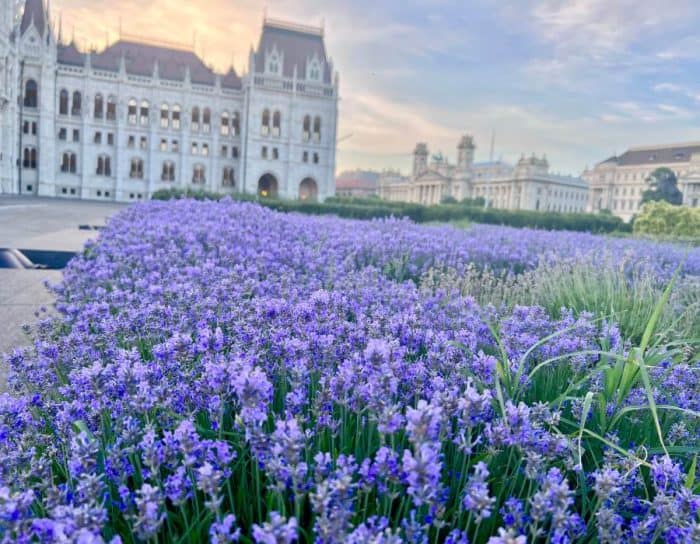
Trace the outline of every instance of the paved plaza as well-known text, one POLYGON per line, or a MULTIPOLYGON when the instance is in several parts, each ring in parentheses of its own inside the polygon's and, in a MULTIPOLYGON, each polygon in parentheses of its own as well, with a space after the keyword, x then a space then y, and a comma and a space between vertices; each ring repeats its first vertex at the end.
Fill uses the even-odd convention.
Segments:
MULTIPOLYGON (((101 226, 105 224, 106 219, 125 206, 121 204, 85 201, 49 199, 0 195, 0 248, 9 248, 66 251, 80 251, 86 241, 99 235, 97 230, 80 230, 79 225, 101 226)), ((43 285, 45 281, 55 283, 61 280, 61 272, 53 270, 30 270, 0 269, 0 353, 6 352, 15 347, 28 344, 29 338, 22 332, 22 324, 36 322, 35 311, 42 306, 51 307, 53 298, 43 285)), ((4 387, 4 368, 0 363, 0 392, 4 387)))

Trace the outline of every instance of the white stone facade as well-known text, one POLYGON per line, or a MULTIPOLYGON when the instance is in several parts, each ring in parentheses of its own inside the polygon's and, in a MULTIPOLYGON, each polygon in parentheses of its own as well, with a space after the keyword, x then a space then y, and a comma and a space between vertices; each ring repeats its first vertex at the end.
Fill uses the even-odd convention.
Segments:
POLYGON ((74 198, 126 201, 145 199, 161 188, 204 189, 221 193, 242 193, 321 200, 334 195, 334 182, 339 79, 326 55, 322 30, 265 19, 258 48, 250 50, 248 73, 240 77, 231 69, 226 75, 213 72, 193 52, 177 45, 151 42, 125 37, 101 51, 82 52, 54 35, 43 0, 26 0, 20 24, 0 26, 0 48, 15 52, 17 72, 8 74, 8 90, 16 97, 2 111, 3 130, 0 150, 17 150, 0 162, 0 192, 74 198))
POLYGON ((12 185, 12 174, 15 168, 17 148, 15 145, 17 100, 17 88, 16 83, 18 68, 17 56, 12 34, 15 21, 15 8, 14 0, 0 0, 0 193, 3 187, 12 185))
POLYGON ((668 168, 676 174, 679 189, 683 195, 683 205, 700 208, 700 142, 692 143, 636 147, 631 148, 620 156, 614 156, 598 164, 594 168, 585 170, 581 177, 587 180, 591 188, 589 196, 588 209, 591 213, 606 209, 627 222, 641 209, 641 200, 644 192, 650 188, 646 181, 655 170, 662 167, 668 168))
POLYGON ((549 164, 545 158, 522 157, 515 167, 501 161, 473 163, 475 146, 472 137, 464 136, 457 145, 457 163, 453 165, 441 155, 435 156, 429 163, 427 144, 419 143, 414 152, 413 170, 411 176, 405 177, 394 171, 385 173, 379 178, 379 197, 389 200, 434 205, 451 196, 458 201, 467 198, 483 198, 487 206, 502 209, 552 211, 566 213, 582 213, 586 208, 588 187, 585 181, 579 177, 555 175, 549 172, 549 164))

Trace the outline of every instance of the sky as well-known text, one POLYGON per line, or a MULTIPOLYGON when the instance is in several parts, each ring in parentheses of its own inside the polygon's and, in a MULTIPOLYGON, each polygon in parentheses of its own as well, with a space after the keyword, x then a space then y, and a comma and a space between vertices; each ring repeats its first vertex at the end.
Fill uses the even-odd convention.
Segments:
POLYGON ((477 145, 476 160, 488 160, 493 135, 494 157, 514 162, 523 154, 546 155, 553 171, 579 175, 583 169, 635 145, 700 141, 700 4, 697 0, 421 0, 195 0, 51 0, 52 17, 61 18, 64 39, 73 36, 80 45, 102 47, 124 33, 191 44, 206 61, 222 71, 233 65, 239 73, 246 72, 249 47, 257 45, 264 13, 273 18, 324 27, 327 51, 340 75, 338 170, 399 168, 407 173, 416 141, 427 142, 431 153, 441 152, 454 161, 458 139, 463 134, 473 134, 477 145))

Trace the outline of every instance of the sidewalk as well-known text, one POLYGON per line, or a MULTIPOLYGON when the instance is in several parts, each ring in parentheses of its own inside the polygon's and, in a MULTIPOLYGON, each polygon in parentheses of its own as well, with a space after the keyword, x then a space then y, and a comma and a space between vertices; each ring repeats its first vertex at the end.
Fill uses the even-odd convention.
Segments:
MULTIPOLYGON (((104 225, 107 218, 123 208, 124 204, 0 195, 0 247, 5 248, 80 251, 86 241, 99 235, 97 230, 80 230, 79 225, 104 225)), ((22 332, 22 325, 36 322, 35 311, 42 306, 51 307, 53 298, 43 285, 45 280, 56 284, 61 278, 61 271, 0 269, 0 354, 29 343, 29 338, 22 332)), ((5 377, 5 366, 0 363, 0 392, 4 389, 5 377)))

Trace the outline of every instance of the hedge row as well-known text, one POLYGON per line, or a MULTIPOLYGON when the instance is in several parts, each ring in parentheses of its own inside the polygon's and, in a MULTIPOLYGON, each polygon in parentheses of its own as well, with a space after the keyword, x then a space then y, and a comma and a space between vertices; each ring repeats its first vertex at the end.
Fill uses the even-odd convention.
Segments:
MULTIPOLYGON (((472 222, 554 230, 586 231, 598 233, 619 232, 630 232, 632 227, 613 215, 571 214, 517 210, 505 210, 478 207, 468 204, 445 204, 436 206, 391 202, 376 199, 348 199, 332 198, 322 203, 288 200, 262 199, 249 195, 234 195, 233 198, 249 201, 257 201, 262 205, 279 211, 304 213, 317 215, 332 214, 347 218, 362 219, 372 219, 392 216, 409 218, 418 223, 467 220, 472 222)), ((178 189, 156 191, 152 198, 163 200, 186 197, 198 199, 209 199, 218 200, 225 195, 203 191, 183 191, 178 189)))

